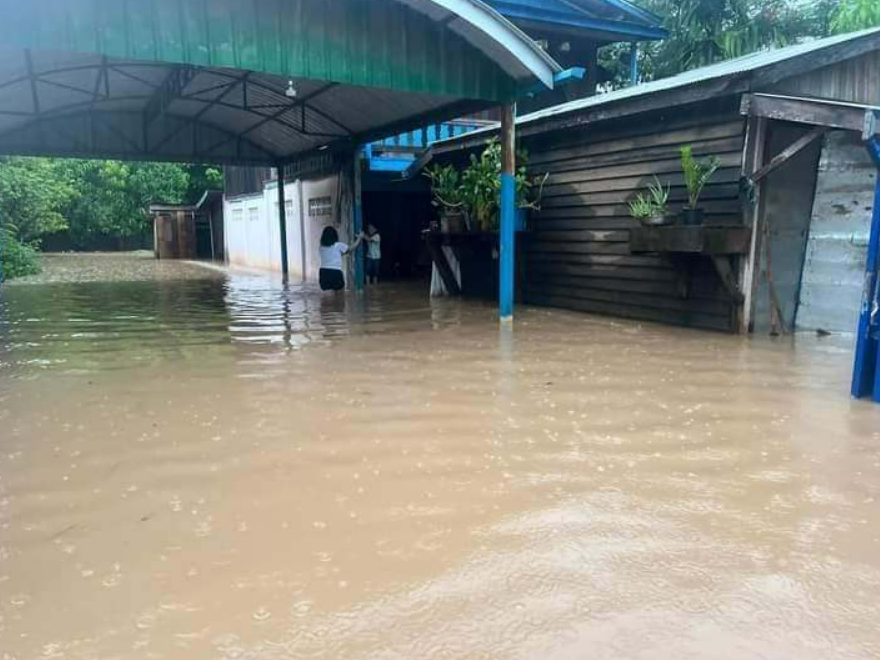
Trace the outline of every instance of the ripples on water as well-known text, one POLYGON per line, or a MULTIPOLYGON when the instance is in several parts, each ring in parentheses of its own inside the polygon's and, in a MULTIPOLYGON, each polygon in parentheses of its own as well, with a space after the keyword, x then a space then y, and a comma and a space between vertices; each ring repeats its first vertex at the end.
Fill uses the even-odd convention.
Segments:
POLYGON ((330 297, 268 277, 211 273, 176 280, 169 265, 163 278, 5 287, 0 301, 0 659, 75 658, 579 659, 584 658, 880 658, 877 607, 880 595, 880 412, 846 397, 850 352, 849 340, 784 339, 773 343, 549 310, 520 309, 514 333, 500 332, 491 305, 429 300, 419 287, 391 285, 362 297, 330 297))

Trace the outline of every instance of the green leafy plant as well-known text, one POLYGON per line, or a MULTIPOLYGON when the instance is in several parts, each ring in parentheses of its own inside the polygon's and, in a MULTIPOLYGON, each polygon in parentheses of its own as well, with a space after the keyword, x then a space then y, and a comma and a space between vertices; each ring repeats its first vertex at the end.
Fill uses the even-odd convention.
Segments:
MULTIPOLYGON (((493 139, 479 155, 472 154, 468 166, 461 173, 452 166, 435 166, 425 171, 425 176, 431 181, 434 207, 464 211, 469 228, 487 231, 497 230, 499 221, 499 209, 501 158, 501 144, 493 139)), ((515 173, 516 201, 517 208, 539 210, 545 184, 549 177, 548 173, 533 177, 529 175, 527 165, 528 155, 523 149, 517 152, 518 166, 515 173)))
POLYGON ((670 190, 669 186, 664 187, 661 181, 655 175, 654 182, 649 185, 647 194, 639 193, 634 200, 630 202, 630 212, 632 217, 638 219, 666 216, 668 212, 667 206, 670 190))
POLYGON ((704 187, 720 165, 719 159, 714 156, 699 162, 693 156, 692 147, 688 145, 680 148, 681 164, 688 193, 688 209, 696 209, 704 187))
POLYGON ((5 280, 24 276, 39 273, 41 269, 40 254, 35 244, 21 241, 17 236, 18 230, 7 223, 0 227, 0 279, 5 280))
POLYGON ((463 200, 461 178, 457 169, 451 165, 442 166, 436 165, 425 170, 424 174, 431 182, 433 196, 432 205, 445 210, 463 210, 463 200))

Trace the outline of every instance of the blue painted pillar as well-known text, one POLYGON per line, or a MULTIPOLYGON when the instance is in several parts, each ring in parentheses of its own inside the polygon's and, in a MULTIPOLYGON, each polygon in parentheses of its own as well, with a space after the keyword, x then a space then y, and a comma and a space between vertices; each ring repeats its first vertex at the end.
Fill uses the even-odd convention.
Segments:
MULTIPOLYGON (((352 241, 363 231, 362 186, 363 156, 363 151, 359 149, 355 152, 354 161, 353 188, 353 221, 352 226, 353 234, 352 241)), ((355 291, 362 291, 364 287, 364 249, 362 244, 354 253, 354 285, 355 291)))
POLYGON ((499 314, 502 323, 512 323, 515 291, 515 234, 516 212, 515 156, 515 104, 503 107, 501 126, 501 143, 502 151, 501 158, 500 203, 499 296, 499 314))
POLYGON ((630 45, 630 85, 638 85, 639 72, 638 53, 639 53, 638 42, 633 41, 630 45))
POLYGON ((880 402, 880 351, 878 351, 878 334, 880 330, 880 311, 878 305, 878 258, 880 254, 880 137, 874 136, 869 140, 867 147, 878 169, 870 236, 867 253, 866 270, 857 336, 851 393, 856 398, 872 395, 874 401, 880 402))

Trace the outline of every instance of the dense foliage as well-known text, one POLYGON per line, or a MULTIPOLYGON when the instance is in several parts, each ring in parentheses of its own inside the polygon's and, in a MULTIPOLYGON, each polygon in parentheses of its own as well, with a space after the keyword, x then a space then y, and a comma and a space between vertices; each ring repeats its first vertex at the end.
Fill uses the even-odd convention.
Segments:
MULTIPOLYGON (((670 34, 667 40, 642 45, 639 62, 642 79, 647 80, 665 77, 690 69, 754 52, 761 49, 880 25, 880 1, 872 0, 643 0, 639 4, 661 17, 670 34)), ((600 64, 610 73, 612 86, 623 86, 629 82, 629 45, 617 44, 603 50, 600 56, 600 64)))
POLYGON ((222 170, 199 165, 35 158, 0 158, 0 261, 3 277, 15 277, 36 272, 39 268, 38 250, 41 236, 67 230, 73 247, 88 247, 93 239, 107 236, 122 238, 139 235, 148 229, 148 207, 150 203, 195 203, 206 189, 222 189, 222 170))

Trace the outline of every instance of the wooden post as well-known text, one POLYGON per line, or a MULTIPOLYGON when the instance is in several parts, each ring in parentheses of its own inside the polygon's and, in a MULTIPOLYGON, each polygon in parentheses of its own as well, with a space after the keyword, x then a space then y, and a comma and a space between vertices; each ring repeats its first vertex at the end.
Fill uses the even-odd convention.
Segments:
MULTIPOLYGON (((756 294, 761 270, 761 259, 763 243, 763 229, 762 225, 763 207, 761 191, 763 183, 759 182, 753 190, 753 198, 745 200, 744 215, 744 223, 751 228, 751 243, 748 255, 742 260, 741 279, 741 290, 744 296, 742 310, 739 321, 739 331, 744 334, 752 330, 756 294)), ((762 117, 749 117, 745 142, 742 172, 745 180, 750 181, 752 174, 760 169, 763 164, 767 130, 767 119, 762 117)))
POLYGON ((284 172, 284 166, 279 164, 277 168, 277 186, 279 213, 279 229, 281 249, 281 258, 282 274, 286 282, 289 272, 288 252, 287 237, 286 214, 285 199, 284 172))
POLYGON ((502 107, 501 134, 500 210, 499 271, 499 314, 502 323, 512 323, 514 303, 515 260, 515 217, 516 213, 515 154, 515 120, 516 108, 515 103, 502 107))
POLYGON ((208 211, 208 217, 209 231, 211 254, 211 260, 215 262, 215 242, 213 224, 213 211, 209 206, 208 211))

